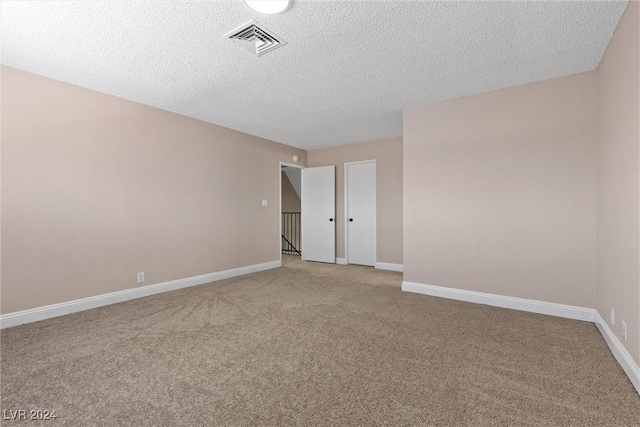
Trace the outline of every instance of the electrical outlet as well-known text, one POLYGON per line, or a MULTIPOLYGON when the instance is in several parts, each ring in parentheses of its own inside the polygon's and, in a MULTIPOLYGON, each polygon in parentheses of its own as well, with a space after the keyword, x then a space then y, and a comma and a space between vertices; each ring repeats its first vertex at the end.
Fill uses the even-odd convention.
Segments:
POLYGON ((262 199, 262 203, 261 206, 264 207, 268 207, 268 199, 262 199))
POLYGON ((137 282, 138 284, 143 283, 145 279, 144 276, 145 273, 144 272, 140 272, 138 273, 137 274, 137 282))
POLYGON ((613 307, 611 307, 610 310, 610 323, 613 325, 615 325, 615 312, 613 307))
POLYGON ((627 340, 627 325, 625 321, 622 321, 621 323, 622 329, 622 333, 623 341, 626 342, 627 340))

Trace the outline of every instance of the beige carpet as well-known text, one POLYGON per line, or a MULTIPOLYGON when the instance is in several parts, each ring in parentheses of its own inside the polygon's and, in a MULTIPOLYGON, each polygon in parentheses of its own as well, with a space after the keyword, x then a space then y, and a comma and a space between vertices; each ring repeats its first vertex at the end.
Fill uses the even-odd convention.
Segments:
MULTIPOLYGON (((34 409, 56 410, 57 419, 40 425, 110 426, 123 425, 321 426, 326 425, 549 426, 638 426, 640 422, 640 399, 593 324, 400 292, 401 274, 354 266, 335 266, 301 262, 289 257, 282 268, 3 330, 1 338, 1 410, 34 409)), ((2 425, 30 425, 26 422, 4 421, 2 425)))

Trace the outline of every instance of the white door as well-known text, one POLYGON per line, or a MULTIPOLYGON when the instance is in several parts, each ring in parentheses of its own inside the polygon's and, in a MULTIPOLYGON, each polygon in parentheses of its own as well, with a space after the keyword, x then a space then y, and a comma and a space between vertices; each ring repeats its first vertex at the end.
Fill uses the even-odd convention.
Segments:
POLYGON ((376 165, 375 161, 346 163, 345 168, 346 230, 347 262, 353 264, 375 266, 376 258, 376 165))
POLYGON ((335 166, 306 168, 301 170, 301 212, 302 260, 335 263, 335 166))

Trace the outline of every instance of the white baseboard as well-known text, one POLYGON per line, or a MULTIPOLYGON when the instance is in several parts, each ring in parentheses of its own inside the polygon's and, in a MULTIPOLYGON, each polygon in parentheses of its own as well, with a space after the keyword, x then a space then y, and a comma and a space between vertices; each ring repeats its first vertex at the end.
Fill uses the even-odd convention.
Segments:
MULTIPOLYGON (((393 271, 402 272, 403 270, 403 265, 401 264, 384 263, 380 262, 376 262, 375 264, 375 268, 377 269, 393 271)), ((343 265, 347 265, 347 263, 346 258, 336 258, 336 264, 343 265)))
POLYGON ((403 291, 418 293, 433 296, 494 306, 561 317, 578 320, 593 322, 594 318, 593 309, 567 305, 499 295, 430 285, 409 282, 403 281, 402 286, 403 291))
POLYGON ((594 322, 614 356, 624 371, 627 375, 637 391, 640 395, 640 368, 630 354, 610 328, 609 326, 601 316, 597 310, 594 310, 594 322))
POLYGON ((403 264, 399 264, 380 262, 376 262, 375 267, 377 269, 386 270, 390 271, 403 272, 403 264))
POLYGON ((0 328, 5 328, 47 319, 112 304, 184 288, 203 284, 252 273, 280 267, 282 261, 273 261, 265 263, 253 265, 217 272, 140 287, 51 305, 0 315, 0 328))
POLYGON ((577 320, 593 322, 599 330, 613 355, 629 378, 636 390, 640 395, 640 368, 629 353, 596 310, 587 308, 539 301, 450 288, 403 281, 402 286, 403 291, 469 302, 549 315, 577 320))

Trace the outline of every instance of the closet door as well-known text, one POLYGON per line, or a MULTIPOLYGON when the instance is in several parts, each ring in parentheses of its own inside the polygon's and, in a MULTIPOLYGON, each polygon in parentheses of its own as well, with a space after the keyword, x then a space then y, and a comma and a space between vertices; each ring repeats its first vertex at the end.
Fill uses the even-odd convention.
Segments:
POLYGON ((346 163, 345 168, 346 230, 346 243, 347 263, 374 266, 376 262, 376 164, 374 159, 373 161, 346 163))
POLYGON ((301 214, 302 260, 335 263, 335 166, 317 167, 301 169, 301 214))

